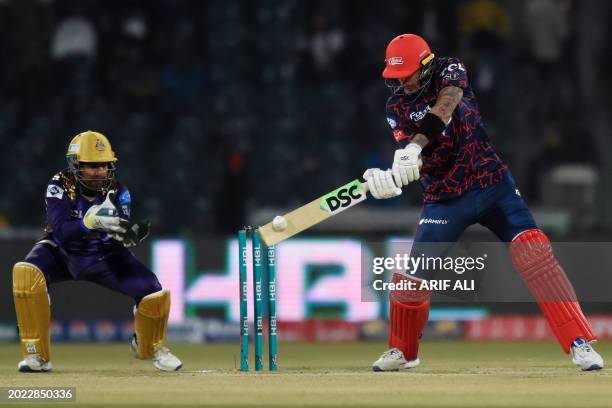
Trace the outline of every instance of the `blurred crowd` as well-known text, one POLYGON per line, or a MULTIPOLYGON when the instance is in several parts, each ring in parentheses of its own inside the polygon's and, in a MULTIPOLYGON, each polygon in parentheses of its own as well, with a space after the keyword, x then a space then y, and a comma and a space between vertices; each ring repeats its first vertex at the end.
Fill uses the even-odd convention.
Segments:
MULTIPOLYGON (((531 204, 547 203, 541 192, 553 165, 583 164, 597 181, 599 149, 583 119, 590 90, 583 87, 609 87, 609 80, 593 81, 587 77, 609 67, 584 65, 579 40, 589 28, 577 22, 586 3, 567 0, 426 0, 332 1, 264 0, 255 2, 208 0, 107 1, 103 0, 0 0, 0 144, 2 148, 0 195, 0 225, 31 226, 43 224, 45 184, 54 172, 64 167, 64 152, 71 137, 87 128, 107 134, 119 158, 118 176, 131 190, 137 216, 151 218, 157 233, 233 233, 252 209, 267 206, 294 208, 360 175, 369 166, 390 166, 395 146, 383 113, 388 92, 381 78, 386 43, 397 34, 411 32, 422 34, 437 55, 460 56, 468 67, 492 141, 509 165, 531 204)), ((416 205, 419 201, 418 186, 399 203, 416 205)), ((610 6, 604 1, 598 6, 610 17, 610 6)), ((606 48, 594 52, 610 54, 606 48)))

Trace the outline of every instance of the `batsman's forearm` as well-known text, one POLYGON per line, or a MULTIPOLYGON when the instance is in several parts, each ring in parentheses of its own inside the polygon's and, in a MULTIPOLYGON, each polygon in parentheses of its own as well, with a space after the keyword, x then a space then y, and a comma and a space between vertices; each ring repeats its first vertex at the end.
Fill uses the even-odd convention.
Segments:
POLYGON ((463 97, 463 91, 461 88, 453 86, 449 86, 444 88, 439 92, 436 104, 431 108, 430 113, 436 115, 443 123, 448 124, 455 109, 463 97))
POLYGON ((414 143, 418 145, 422 148, 424 148, 429 142, 428 138, 424 135, 420 133, 418 133, 412 138, 411 143, 414 143))

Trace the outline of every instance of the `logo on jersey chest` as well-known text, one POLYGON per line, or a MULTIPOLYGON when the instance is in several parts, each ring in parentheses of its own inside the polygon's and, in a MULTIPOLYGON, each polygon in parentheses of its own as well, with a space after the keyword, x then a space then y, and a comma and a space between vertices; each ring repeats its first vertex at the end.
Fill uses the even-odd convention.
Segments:
POLYGON ((81 219, 83 218, 83 214, 81 209, 75 209, 71 210, 71 216, 72 218, 81 219))
POLYGON ((412 121, 416 122, 419 121, 424 118, 424 117, 431 109, 431 108, 428 104, 425 108, 420 111, 412 112, 410 113, 409 117, 412 121))
POLYGON ((46 196, 48 198, 57 198, 61 200, 63 196, 64 192, 64 190, 60 187, 58 185, 50 184, 49 186, 48 184, 46 196))

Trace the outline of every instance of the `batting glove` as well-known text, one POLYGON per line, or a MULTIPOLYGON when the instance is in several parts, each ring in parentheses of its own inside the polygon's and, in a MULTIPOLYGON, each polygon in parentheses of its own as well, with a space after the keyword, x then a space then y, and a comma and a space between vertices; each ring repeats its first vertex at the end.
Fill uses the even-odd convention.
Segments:
POLYGON ((406 186, 411 182, 419 179, 420 175, 419 170, 419 157, 422 147, 415 143, 410 143, 405 148, 396 150, 392 167, 392 172, 396 185, 401 186, 406 186))
POLYGON ((384 171, 378 168, 372 168, 365 171, 363 175, 364 180, 367 182, 368 188, 372 196, 376 199, 387 199, 401 195, 402 190, 395 184, 391 170, 384 171))

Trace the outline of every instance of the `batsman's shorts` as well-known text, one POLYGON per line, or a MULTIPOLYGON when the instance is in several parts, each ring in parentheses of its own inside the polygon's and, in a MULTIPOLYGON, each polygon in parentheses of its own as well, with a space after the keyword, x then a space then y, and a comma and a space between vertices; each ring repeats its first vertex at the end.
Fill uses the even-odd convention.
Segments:
MULTIPOLYGON (((432 252, 431 248, 438 248, 438 251, 443 251, 444 245, 436 246, 419 245, 419 243, 452 243, 457 241, 462 233, 471 225, 477 223, 483 225, 491 231, 503 242, 511 242, 514 237, 525 230, 538 228, 532 215, 515 184, 510 171, 507 171, 501 181, 487 188, 470 191, 459 197, 448 200, 424 203, 412 250, 413 257, 417 252, 424 252, 422 248, 430 248, 426 252, 432 252)), ((424 279, 431 278, 418 272, 414 276, 424 279)), ((441 253, 434 254, 428 253, 429 256, 441 256, 441 253)))

